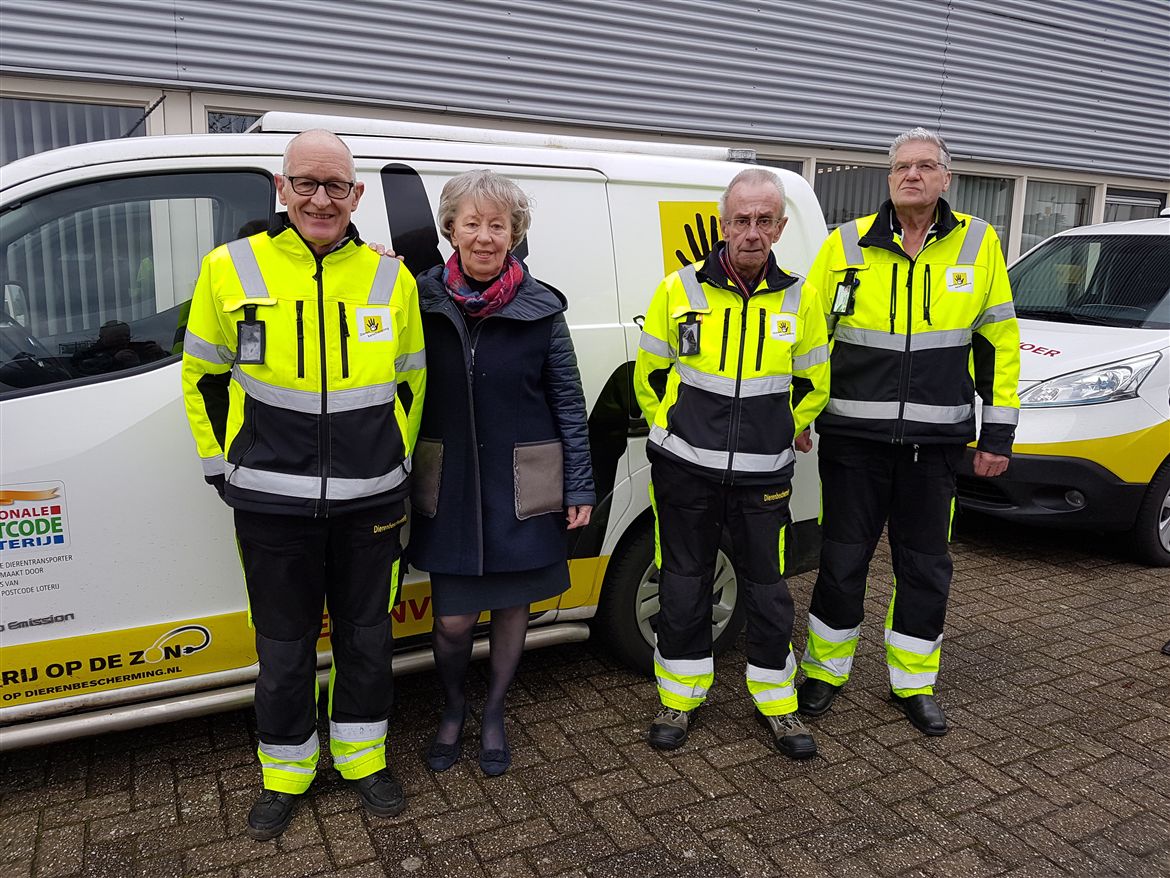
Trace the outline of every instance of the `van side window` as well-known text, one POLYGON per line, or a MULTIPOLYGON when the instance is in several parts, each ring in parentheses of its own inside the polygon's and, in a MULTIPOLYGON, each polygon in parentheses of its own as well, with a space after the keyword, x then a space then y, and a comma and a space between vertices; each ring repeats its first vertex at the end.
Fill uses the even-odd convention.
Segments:
POLYGON ((66 382, 102 380, 136 372, 181 354, 187 312, 203 256, 215 246, 240 236, 249 223, 260 220, 264 229, 273 211, 275 192, 272 177, 260 170, 164 174, 97 180, 40 194, 0 214, 0 395, 52 389, 66 382))

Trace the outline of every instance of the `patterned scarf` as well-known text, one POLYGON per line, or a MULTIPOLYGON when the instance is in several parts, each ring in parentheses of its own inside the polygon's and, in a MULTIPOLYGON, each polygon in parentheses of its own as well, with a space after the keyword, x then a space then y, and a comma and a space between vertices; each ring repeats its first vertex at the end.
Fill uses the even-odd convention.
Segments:
POLYGON ((443 283, 453 299, 467 316, 481 318, 497 312, 512 301, 523 278, 523 268, 517 259, 510 253, 506 256, 503 269, 498 277, 483 292, 477 292, 471 289, 465 278, 456 251, 448 260, 443 271, 443 283))

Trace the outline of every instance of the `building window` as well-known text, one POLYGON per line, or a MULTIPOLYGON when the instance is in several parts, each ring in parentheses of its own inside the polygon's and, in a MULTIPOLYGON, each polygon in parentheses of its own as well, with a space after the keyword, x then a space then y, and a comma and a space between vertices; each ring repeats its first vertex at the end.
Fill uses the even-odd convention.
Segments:
POLYGON ((1027 185, 1021 239, 1021 252, 1029 249, 1052 235, 1069 228, 1089 223, 1092 195, 1092 186, 1029 180, 1027 185))
POLYGON ((817 164, 814 184, 814 191, 822 207, 829 230, 858 218, 875 212, 881 203, 889 198, 888 177, 888 168, 846 164, 817 164))
POLYGON ((0 164, 6 164, 26 156, 64 146, 129 136, 142 136, 146 135, 145 106, 123 106, 43 100, 0 98, 0 164))
POLYGON ((999 237, 1001 246, 1005 254, 1009 234, 1014 181, 1008 178, 988 177, 955 173, 946 197, 954 210, 973 215, 985 220, 994 227, 999 237))
POLYGON ((208 133, 243 133, 261 118, 259 114, 238 113, 214 111, 207 111, 207 127, 208 133))
POLYGON ((794 160, 759 156, 757 159, 758 164, 770 168, 776 168, 794 172, 799 175, 803 173, 803 162, 799 160, 794 160))
POLYGON ((1165 206, 1165 195, 1160 193, 1136 190, 1123 190, 1110 187, 1107 191, 1104 209, 1104 221, 1109 222, 1150 218, 1157 217, 1165 206))

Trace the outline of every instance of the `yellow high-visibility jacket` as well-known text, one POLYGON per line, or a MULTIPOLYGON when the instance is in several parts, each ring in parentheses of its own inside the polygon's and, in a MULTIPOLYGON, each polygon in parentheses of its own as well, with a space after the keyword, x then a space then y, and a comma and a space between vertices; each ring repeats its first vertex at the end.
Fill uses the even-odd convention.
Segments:
POLYGON ((790 477, 794 462, 793 439, 814 420, 828 398, 829 376, 826 328, 816 289, 801 277, 781 271, 772 258, 756 290, 746 299, 728 279, 719 261, 722 244, 703 261, 671 274, 659 284, 646 314, 635 367, 634 391, 650 429, 648 456, 659 455, 694 470, 699 476, 729 484, 768 484, 790 477))
POLYGON ((889 200, 875 214, 847 223, 832 232, 809 270, 830 329, 832 382, 829 402, 817 420, 817 432, 906 444, 968 443, 975 439, 975 393, 983 399, 979 449, 1009 456, 1018 419, 1019 331, 1003 255, 995 230, 983 220, 953 211, 940 199, 934 228, 914 260, 902 251, 899 225, 889 200), (849 286, 854 286, 852 313, 833 315, 834 302, 845 302, 849 286))
POLYGON ((425 385, 425 358, 416 284, 409 271, 398 260, 381 257, 363 245, 352 225, 345 242, 318 259, 293 227, 279 217, 272 230, 216 248, 204 260, 191 306, 184 343, 182 378, 186 410, 207 480, 215 483, 222 475, 225 500, 233 507, 252 511, 321 517, 402 499, 407 493, 410 456, 419 429, 425 385), (256 323, 262 323, 263 351, 258 351, 256 323))

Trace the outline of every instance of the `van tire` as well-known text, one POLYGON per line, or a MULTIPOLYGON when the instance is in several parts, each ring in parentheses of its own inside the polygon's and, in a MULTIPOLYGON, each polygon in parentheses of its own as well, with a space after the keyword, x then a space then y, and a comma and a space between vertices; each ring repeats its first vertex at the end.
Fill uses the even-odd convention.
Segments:
MULTIPOLYGON (((653 634, 648 619, 657 609, 658 572, 654 562, 654 521, 651 517, 634 526, 636 530, 619 544, 607 568, 597 615, 594 621, 594 637, 606 652, 636 672, 649 676, 653 675, 653 634)), ((744 625, 745 603, 731 559, 730 542, 724 534, 718 557, 712 607, 713 651, 717 656, 731 648, 744 625)))
POLYGON ((1134 549, 1140 560, 1151 566, 1170 567, 1170 548, 1167 544, 1170 539, 1170 460, 1166 460, 1162 465, 1151 482, 1142 501, 1131 536, 1134 549))

